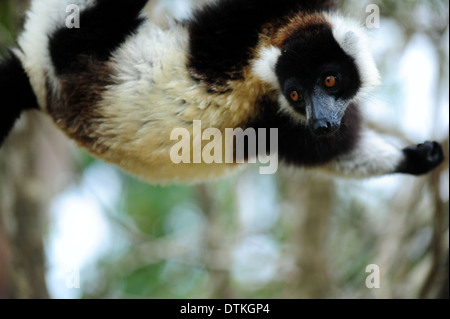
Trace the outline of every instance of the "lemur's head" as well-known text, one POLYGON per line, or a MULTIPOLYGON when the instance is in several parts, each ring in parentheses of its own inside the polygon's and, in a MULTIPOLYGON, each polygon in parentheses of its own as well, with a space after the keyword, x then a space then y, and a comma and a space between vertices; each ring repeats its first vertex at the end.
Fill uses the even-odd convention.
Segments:
POLYGON ((270 58, 272 64, 270 68, 273 74, 269 77, 274 85, 278 86, 279 92, 278 100, 282 111, 287 112, 296 120, 307 124, 313 133, 319 136, 331 134, 338 130, 341 124, 341 120, 349 104, 364 93, 366 89, 377 84, 379 75, 369 51, 366 37, 358 25, 350 23, 346 19, 345 24, 340 17, 321 13, 305 15, 298 15, 285 27, 280 29, 271 44, 271 49, 266 52, 266 58, 270 58))

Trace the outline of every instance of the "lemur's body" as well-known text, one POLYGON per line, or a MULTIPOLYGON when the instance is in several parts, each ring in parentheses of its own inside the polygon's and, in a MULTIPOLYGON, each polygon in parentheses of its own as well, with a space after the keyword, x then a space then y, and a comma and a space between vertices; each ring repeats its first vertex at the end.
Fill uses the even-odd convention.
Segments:
POLYGON ((65 133, 96 156, 118 165, 131 173, 152 181, 194 181, 217 177, 236 166, 232 164, 175 164, 170 161, 171 131, 175 128, 185 128, 192 132, 193 120, 201 120, 203 128, 275 128, 279 128, 279 157, 289 163, 302 166, 321 166, 338 173, 365 177, 399 172, 417 174, 425 173, 442 162, 442 150, 435 142, 400 150, 388 144, 365 128, 356 104, 366 91, 377 83, 378 73, 367 49, 365 37, 357 26, 336 15, 328 13, 332 1, 282 0, 222 0, 197 12, 193 19, 162 29, 150 21, 146 12, 146 0, 125 1, 121 0, 33 0, 25 27, 13 56, 0 67, 0 95, 9 95, 0 114, 9 116, 0 129, 0 140, 6 135, 21 110, 36 107, 48 113, 65 133), (67 4, 76 4, 81 8, 80 29, 66 27, 67 4), (15 87, 29 88, 27 76, 34 92, 15 100, 11 93, 15 87), (1 72, 19 75, 9 82, 1 72), (20 61, 26 74, 20 72, 20 61))

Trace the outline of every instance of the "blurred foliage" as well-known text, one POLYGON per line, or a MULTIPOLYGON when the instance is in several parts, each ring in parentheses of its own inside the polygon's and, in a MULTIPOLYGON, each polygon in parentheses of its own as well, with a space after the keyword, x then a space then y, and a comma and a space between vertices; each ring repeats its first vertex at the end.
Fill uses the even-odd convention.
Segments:
POLYGON ((0 55, 4 54, 7 47, 13 43, 14 43, 16 35, 15 26, 13 15, 14 9, 14 1, 8 1, 2 0, 0 3, 0 55))

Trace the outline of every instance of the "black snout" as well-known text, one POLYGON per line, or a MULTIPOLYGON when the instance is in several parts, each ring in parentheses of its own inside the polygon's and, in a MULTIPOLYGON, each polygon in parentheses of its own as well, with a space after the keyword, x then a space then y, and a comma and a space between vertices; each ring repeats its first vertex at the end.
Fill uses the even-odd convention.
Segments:
POLYGON ((339 125, 335 123, 331 123, 330 121, 322 120, 315 120, 311 128, 314 134, 318 136, 323 136, 332 134, 338 130, 339 126, 339 125))
POLYGON ((321 88, 316 88, 311 96, 310 111, 307 115, 309 126, 313 134, 320 137, 330 135, 336 132, 339 128, 341 123, 341 119, 343 115, 342 107, 342 103, 339 103, 334 96, 329 94, 321 88))

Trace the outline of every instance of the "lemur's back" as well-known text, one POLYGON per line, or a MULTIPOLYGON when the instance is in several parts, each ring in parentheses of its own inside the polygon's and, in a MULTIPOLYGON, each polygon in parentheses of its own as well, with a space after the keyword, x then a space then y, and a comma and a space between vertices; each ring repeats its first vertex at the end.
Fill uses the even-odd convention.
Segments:
MULTIPOLYGON (((70 137, 86 148, 94 155, 118 164, 137 175, 144 176, 150 174, 157 179, 176 178, 185 168, 170 163, 167 151, 173 143, 170 139, 170 128, 183 127, 192 131, 192 120, 202 118, 205 126, 223 128, 228 116, 220 116, 220 111, 213 116, 202 117, 203 109, 213 104, 231 104, 238 109, 240 105, 225 97, 218 100, 206 93, 206 88, 196 86, 195 80, 190 76, 187 65, 188 31, 180 24, 175 22, 167 28, 162 28, 152 23, 144 7, 146 1, 134 1, 135 11, 130 13, 128 18, 116 22, 117 6, 123 5, 121 1, 98 1, 82 0, 50 1, 38 0, 33 2, 19 44, 21 51, 16 50, 28 74, 41 109, 49 113, 59 127, 70 137), (79 28, 70 28, 66 25, 75 5, 79 13, 79 28), (97 47, 95 42, 112 33, 113 37, 97 47), (138 165, 126 158, 145 158, 145 163, 138 165), (108 12, 116 6, 116 13, 108 20, 108 12), (120 28, 121 35, 114 36, 114 28, 120 28), (171 168, 163 171, 158 168, 163 164, 171 168)), ((187 178, 215 175, 214 170, 198 165, 187 178)), ((228 170, 227 164, 217 169, 222 172, 228 170)))

